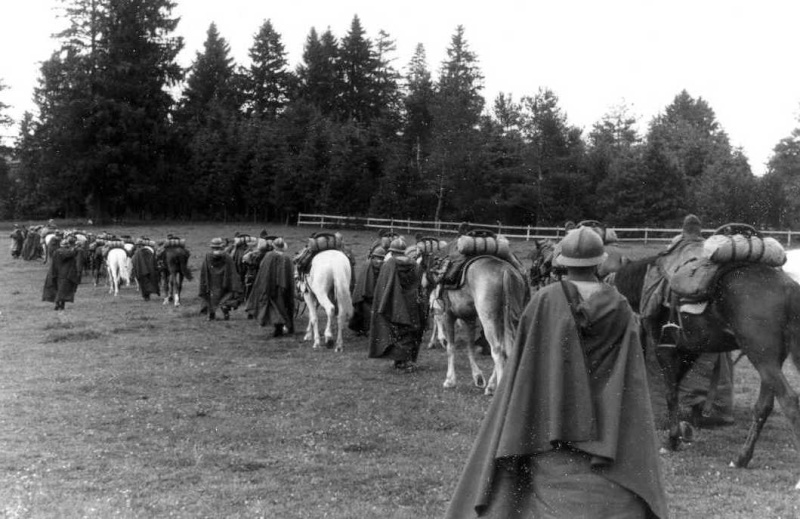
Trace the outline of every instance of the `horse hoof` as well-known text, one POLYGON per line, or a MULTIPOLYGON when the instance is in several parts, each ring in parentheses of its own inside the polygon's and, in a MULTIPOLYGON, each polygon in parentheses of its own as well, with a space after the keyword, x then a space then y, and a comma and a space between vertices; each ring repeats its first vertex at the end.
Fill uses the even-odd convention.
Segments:
POLYGON ((456 385, 455 381, 447 380, 443 383, 443 387, 447 389, 450 389, 455 387, 456 385))
POLYGON ((487 387, 484 392, 485 395, 487 396, 491 396, 494 394, 494 390, 491 388, 487 387))
POLYGON ((339 353, 343 352, 343 346, 337 346, 334 350, 335 352, 339 353))
POLYGON ((799 480, 797 484, 794 488, 794 490, 800 490, 800 482, 799 480))
POLYGON ((326 348, 329 349, 333 348, 335 345, 335 341, 332 339, 326 339, 325 344, 326 348))
POLYGON ((477 387, 482 389, 486 388, 487 390, 485 378, 481 375, 477 375, 474 379, 474 383, 477 387))

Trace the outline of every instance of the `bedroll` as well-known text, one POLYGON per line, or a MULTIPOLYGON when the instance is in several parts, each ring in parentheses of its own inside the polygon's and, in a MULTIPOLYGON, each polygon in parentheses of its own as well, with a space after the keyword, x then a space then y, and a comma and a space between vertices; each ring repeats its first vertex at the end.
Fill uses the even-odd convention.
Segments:
POLYGON ((419 252, 423 254, 430 254, 438 252, 443 249, 447 246, 447 242, 434 237, 423 237, 416 243, 416 247, 419 252))
POLYGON ((713 235, 704 241, 704 255, 712 261, 716 263, 746 262, 761 263, 774 267, 782 266, 786 261, 785 248, 775 239, 770 237, 750 236, 739 234, 731 235, 713 235))
POLYGON ((318 233, 308 239, 308 249, 313 253, 334 249, 341 249, 343 243, 343 239, 341 235, 337 233, 336 234, 324 233, 318 233))
POLYGON ((250 246, 255 245, 259 242, 259 238, 252 236, 246 235, 242 235, 244 236, 239 236, 234 238, 234 243, 236 246, 245 245, 250 246))
POLYGON ((466 256, 489 255, 507 258, 510 256, 510 244, 507 238, 500 236, 477 236, 463 235, 458 238, 457 245, 457 251, 466 256))
POLYGON ((166 240, 165 240, 163 245, 165 248, 174 247, 185 247, 186 241, 185 239, 175 238, 171 238, 166 240))

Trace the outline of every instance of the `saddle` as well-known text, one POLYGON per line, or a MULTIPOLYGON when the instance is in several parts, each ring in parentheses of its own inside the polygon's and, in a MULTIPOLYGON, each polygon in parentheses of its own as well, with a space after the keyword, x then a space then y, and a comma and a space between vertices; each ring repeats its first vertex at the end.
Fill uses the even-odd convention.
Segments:
POLYGON ((461 288, 464 284, 466 272, 468 267, 477 260, 483 257, 497 257, 488 255, 466 257, 466 261, 453 262, 450 257, 445 257, 441 263, 440 267, 434 270, 432 278, 434 282, 444 290, 456 290, 461 288))

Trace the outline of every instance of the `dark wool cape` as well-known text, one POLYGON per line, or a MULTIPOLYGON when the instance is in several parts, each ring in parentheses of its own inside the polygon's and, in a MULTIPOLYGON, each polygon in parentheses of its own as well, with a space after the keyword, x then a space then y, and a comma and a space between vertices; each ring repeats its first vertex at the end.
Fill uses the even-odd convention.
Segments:
POLYGON ((74 297, 78 286, 80 282, 80 274, 78 270, 77 264, 80 254, 76 249, 70 248, 58 248, 53 254, 44 285, 42 300, 50 302, 64 301, 65 302, 74 302, 74 297))
POLYGON ((295 303, 294 276, 294 268, 291 258, 279 251, 270 251, 264 255, 247 301, 246 310, 248 314, 253 315, 261 326, 266 326, 270 324, 284 324, 293 329, 293 323, 295 303))
POLYGON ((375 284, 370 331, 369 358, 386 358, 415 361, 426 323, 426 309, 420 297, 420 273, 417 264, 412 260, 404 256, 388 258, 383 264, 375 284))
POLYGON ((521 499, 512 485, 497 485, 498 481, 508 480, 516 460, 521 460, 553 450, 555 445, 566 444, 591 456, 592 471, 634 493, 646 503, 649 517, 667 517, 668 513, 657 448, 657 440, 636 319, 626 300, 612 287, 606 285, 577 307, 583 324, 581 337, 561 284, 556 282, 537 292, 526 308, 518 328, 514 352, 506 366, 503 378, 491 403, 445 517, 463 519, 473 517, 529 517, 524 510, 513 510, 507 503, 521 499))
POLYGON ((132 263, 133 267, 132 272, 138 282, 140 291, 143 296, 148 296, 152 294, 160 295, 159 284, 159 275, 156 264, 155 254, 149 247, 139 247, 132 257, 132 263))
POLYGON ((21 256, 24 260, 31 260, 38 259, 43 257, 43 252, 41 246, 41 237, 39 233, 34 231, 30 231, 24 241, 21 256))
POLYGON ((369 330, 371 315, 371 309, 375 288, 375 284, 381 268, 376 268, 372 263, 372 259, 368 259, 356 276, 356 281, 352 293, 352 301, 354 309, 354 313, 348 326, 355 331, 359 331, 364 332, 369 330))
POLYGON ((200 270, 199 296, 202 300, 201 311, 215 312, 220 307, 236 308, 239 304, 243 290, 240 278, 237 272, 232 258, 227 254, 216 255, 207 252, 200 270))

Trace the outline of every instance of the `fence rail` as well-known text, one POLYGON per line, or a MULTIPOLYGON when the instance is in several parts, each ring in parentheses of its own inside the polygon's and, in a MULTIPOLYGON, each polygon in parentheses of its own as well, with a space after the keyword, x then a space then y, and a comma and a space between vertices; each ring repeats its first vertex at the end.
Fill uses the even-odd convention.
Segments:
MULTIPOLYGON (((298 217, 297 225, 324 228, 386 229, 402 233, 413 233, 422 232, 439 236, 455 234, 461 222, 441 221, 428 221, 405 219, 364 217, 300 213, 298 217)), ((514 226, 496 222, 492 224, 484 223, 472 223, 472 225, 491 230, 508 238, 528 241, 534 239, 559 239, 565 235, 562 227, 514 226)), ((681 228, 618 228, 613 228, 620 242, 654 243, 661 242, 669 242, 673 237, 681 232, 681 228)), ((792 246, 793 237, 799 234, 792 231, 759 231, 764 235, 774 237, 788 248, 792 246)), ((703 229, 704 234, 712 234, 716 229, 703 229)))

